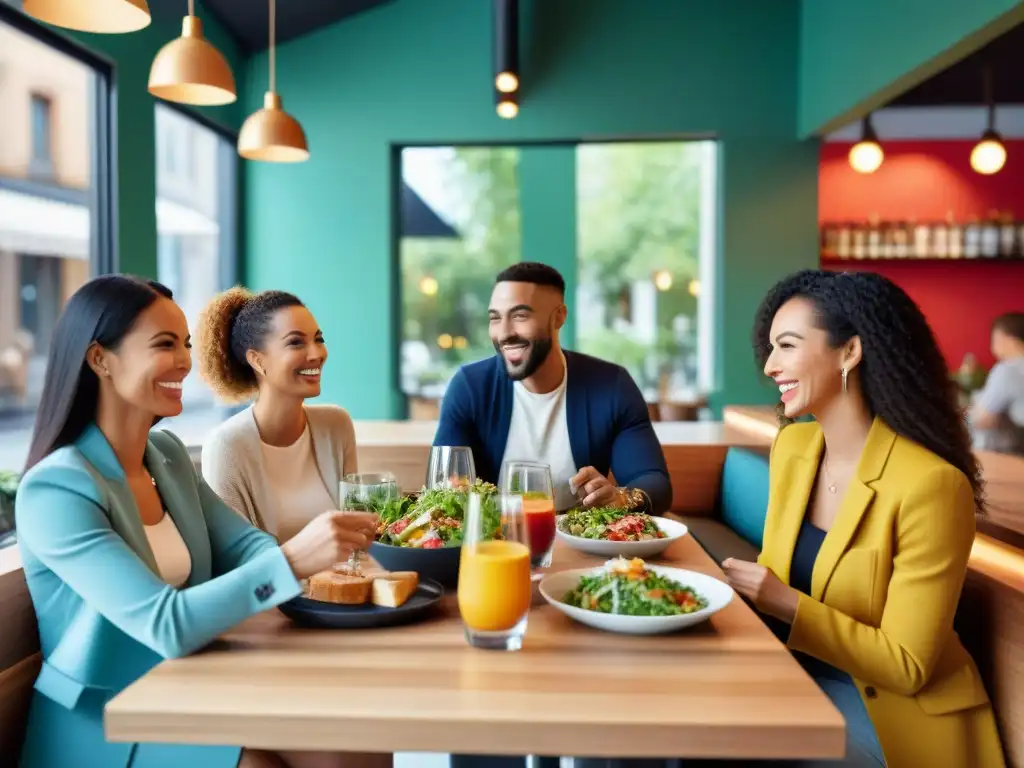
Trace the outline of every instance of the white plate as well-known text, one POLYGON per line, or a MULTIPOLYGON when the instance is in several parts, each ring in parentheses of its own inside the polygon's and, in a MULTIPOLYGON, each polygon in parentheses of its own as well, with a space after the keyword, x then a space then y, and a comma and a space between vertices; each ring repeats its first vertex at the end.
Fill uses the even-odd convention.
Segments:
POLYGON ((651 517, 659 529, 665 534, 665 538, 636 541, 612 541, 579 537, 561 531, 558 527, 564 515, 560 515, 556 521, 556 535, 563 542, 574 549, 595 555, 609 557, 622 556, 628 558, 638 557, 645 559, 661 554, 669 545, 688 534, 688 527, 683 523, 660 517, 651 517))
POLYGON ((565 594, 576 587, 581 576, 602 572, 604 567, 556 572, 545 577, 539 584, 540 593, 554 607, 580 623, 602 630, 626 634, 647 635, 669 633, 704 622, 730 603, 734 594, 733 589, 723 581, 699 572, 647 564, 648 569, 693 589, 708 601, 708 607, 694 613, 671 616, 633 616, 604 613, 571 606, 563 602, 565 594))

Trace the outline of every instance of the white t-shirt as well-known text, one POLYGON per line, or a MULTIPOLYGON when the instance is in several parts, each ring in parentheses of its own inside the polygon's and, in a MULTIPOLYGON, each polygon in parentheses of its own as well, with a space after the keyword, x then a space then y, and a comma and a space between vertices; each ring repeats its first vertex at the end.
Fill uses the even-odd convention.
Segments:
POLYGON ((261 442, 267 485, 274 502, 270 508, 261 510, 267 530, 282 543, 290 539, 316 516, 337 506, 325 485, 316 464, 308 422, 302 434, 292 445, 282 447, 272 446, 261 442))
POLYGON ((513 410, 503 460, 521 460, 545 463, 550 465, 556 510, 561 511, 571 507, 578 501, 569 488, 569 481, 578 472, 571 450, 566 413, 567 370, 559 386, 551 392, 542 394, 532 393, 519 381, 513 383, 513 410))
POLYGON ((191 572, 191 556, 187 547, 170 515, 165 512, 160 522, 153 525, 144 525, 145 532, 162 579, 172 587, 178 588, 185 584, 191 572))

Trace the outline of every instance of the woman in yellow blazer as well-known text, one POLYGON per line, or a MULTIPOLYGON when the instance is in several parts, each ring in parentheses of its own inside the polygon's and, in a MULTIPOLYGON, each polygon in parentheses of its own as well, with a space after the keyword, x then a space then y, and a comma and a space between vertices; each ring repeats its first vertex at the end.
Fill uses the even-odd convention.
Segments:
POLYGON ((991 705, 976 667, 952 628, 975 532, 975 512, 983 504, 980 476, 941 352, 921 311, 901 289, 877 274, 806 271, 783 280, 767 296, 758 313, 754 341, 766 374, 779 385, 783 421, 811 415, 815 422, 791 424, 780 431, 770 454, 770 492, 762 552, 756 564, 727 559, 724 571, 734 587, 764 613, 787 624, 786 642, 845 716, 849 736, 847 764, 913 768, 1001 768, 1005 762, 991 705))

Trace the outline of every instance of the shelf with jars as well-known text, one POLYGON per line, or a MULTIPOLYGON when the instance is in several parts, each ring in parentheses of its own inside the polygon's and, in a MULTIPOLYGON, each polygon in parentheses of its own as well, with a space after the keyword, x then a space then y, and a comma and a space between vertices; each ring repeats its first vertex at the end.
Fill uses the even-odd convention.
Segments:
POLYGON ((971 217, 964 221, 958 221, 950 214, 945 221, 888 221, 875 216, 863 221, 823 222, 820 229, 821 257, 823 262, 858 260, 902 261, 907 260, 972 260, 998 261, 1015 260, 1024 262, 1024 221, 1016 220, 1012 213, 992 211, 987 217, 971 217))

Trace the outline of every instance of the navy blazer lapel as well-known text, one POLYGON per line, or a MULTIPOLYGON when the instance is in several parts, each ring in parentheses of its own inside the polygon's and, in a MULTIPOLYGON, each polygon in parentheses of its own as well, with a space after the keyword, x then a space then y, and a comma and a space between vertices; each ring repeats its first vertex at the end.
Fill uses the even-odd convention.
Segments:
POLYGON ((579 360, 571 351, 563 351, 566 364, 566 414, 570 445, 576 469, 592 464, 588 424, 589 406, 583 372, 576 366, 579 360))

